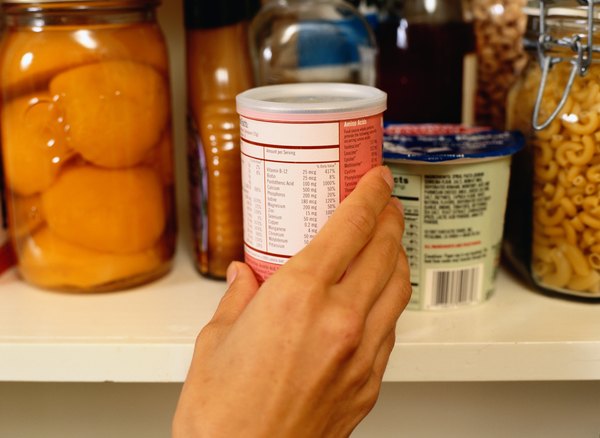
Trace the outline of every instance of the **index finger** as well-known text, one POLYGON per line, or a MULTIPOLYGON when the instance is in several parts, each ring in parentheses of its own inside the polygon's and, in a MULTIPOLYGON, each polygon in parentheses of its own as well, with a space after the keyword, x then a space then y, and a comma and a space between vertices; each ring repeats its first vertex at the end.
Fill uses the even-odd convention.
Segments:
POLYGON ((342 276, 354 259, 371 238, 377 223, 377 218, 389 202, 393 186, 393 178, 389 169, 383 165, 370 170, 361 178, 356 187, 348 197, 341 202, 337 209, 314 238, 307 246, 287 263, 302 269, 306 268, 319 277, 331 283, 336 283, 342 276))

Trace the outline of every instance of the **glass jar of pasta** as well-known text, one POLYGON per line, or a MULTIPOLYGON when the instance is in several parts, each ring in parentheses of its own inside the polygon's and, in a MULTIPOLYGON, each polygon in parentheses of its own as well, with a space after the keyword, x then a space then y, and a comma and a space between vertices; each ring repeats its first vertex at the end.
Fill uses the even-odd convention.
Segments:
POLYGON ((472 7, 473 21, 477 45, 477 77, 476 120, 479 125, 489 126, 499 129, 505 129, 505 106, 507 94, 516 81, 527 62, 527 57, 522 42, 522 38, 526 29, 527 17, 523 10, 526 4, 526 0, 471 0, 472 7))
POLYGON ((3 0, 2 7, 5 32, 0 49, 1 136, 9 232, 17 256, 19 273, 27 282, 43 288, 86 292, 122 289, 155 279, 169 270, 175 243, 175 221, 169 76, 166 44, 155 16, 158 1, 128 0, 83 1, 3 0))
POLYGON ((599 36, 594 34, 598 18, 592 4, 583 6, 575 1, 552 3, 556 6, 548 9, 545 1, 541 1, 539 9, 529 11, 529 41, 538 41, 528 65, 508 99, 508 123, 511 129, 518 129, 528 134, 528 146, 514 161, 504 253, 515 266, 526 272, 535 285, 545 290, 568 295, 600 298, 600 59, 597 54, 599 36), (524 222, 523 217, 532 218, 524 222))

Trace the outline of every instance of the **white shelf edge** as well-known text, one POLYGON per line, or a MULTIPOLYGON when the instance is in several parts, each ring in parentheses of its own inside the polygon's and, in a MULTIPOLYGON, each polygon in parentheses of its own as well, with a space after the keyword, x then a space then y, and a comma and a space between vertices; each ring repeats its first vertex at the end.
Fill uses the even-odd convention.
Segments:
POLYGON ((422 345, 409 345, 397 344, 391 356, 389 365, 383 381, 404 382, 480 382, 503 381, 581 381, 600 380, 600 345, 596 342, 584 342, 560 343, 546 342, 542 343, 517 343, 422 345))
MULTIPOLYGON (((384 382, 489 382, 512 381, 583 381, 600 380, 600 345, 593 343, 555 344, 547 343, 533 344, 425 345, 410 345, 396 344, 384 377, 384 382)), ((147 383, 181 383, 185 378, 193 350, 193 344, 165 344, 135 345, 106 344, 102 345, 80 344, 30 344, 12 345, 0 344, 0 381, 55 382, 124 382, 147 383)))
MULTIPOLYGON (((199 330, 210 318, 225 288, 225 283, 203 279, 193 268, 185 251, 180 247, 174 270, 165 278, 137 290, 114 294, 87 296, 76 296, 39 291, 20 282, 10 273, 0 279, 0 381, 57 382, 183 382, 192 356, 195 338, 199 330)), ((398 322, 397 339, 384 379, 388 382, 575 381, 600 380, 600 321, 597 305, 551 298, 525 289, 502 269, 497 282, 497 292, 490 301, 468 309, 435 312, 407 311, 398 322)))
POLYGON ((162 383, 183 382, 187 373, 194 347, 187 344, 164 344, 134 345, 110 344, 97 345, 85 344, 46 344, 42 345, 30 344, 13 345, 0 344, 0 381, 27 382, 97 382, 162 383))

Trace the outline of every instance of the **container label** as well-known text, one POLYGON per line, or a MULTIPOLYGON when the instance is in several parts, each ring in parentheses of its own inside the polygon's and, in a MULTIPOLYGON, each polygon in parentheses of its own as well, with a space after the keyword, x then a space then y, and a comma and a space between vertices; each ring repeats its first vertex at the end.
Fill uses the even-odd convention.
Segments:
POLYGON ((463 60, 463 72, 462 95, 461 121, 463 125, 471 126, 475 124, 475 109, 477 89, 477 74, 478 62, 476 53, 466 54, 463 60))
POLYGON ((361 176, 373 167, 380 165, 382 160, 382 116, 379 115, 337 122, 313 123, 266 122, 241 117, 241 148, 244 224, 245 260, 253 269, 260 281, 264 281, 282 264, 302 249, 316 234, 344 198, 353 190, 361 176))
POLYGON ((403 242, 409 260, 410 276, 413 292, 408 308, 415 309, 432 309, 454 307, 478 303, 487 299, 493 293, 495 277, 499 261, 508 183, 510 157, 504 157, 496 160, 465 164, 438 165, 388 162, 394 176, 395 186, 393 194, 403 202, 405 213, 405 231, 403 242))

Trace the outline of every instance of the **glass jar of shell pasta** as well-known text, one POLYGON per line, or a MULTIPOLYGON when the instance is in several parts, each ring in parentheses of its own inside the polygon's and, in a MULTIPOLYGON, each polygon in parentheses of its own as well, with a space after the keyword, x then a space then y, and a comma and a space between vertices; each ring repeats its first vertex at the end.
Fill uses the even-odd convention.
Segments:
POLYGON ((2 7, 5 32, 0 49, 1 136, 9 232, 17 257, 19 274, 28 282, 41 288, 88 292, 122 289, 155 279, 169 270, 174 251, 176 227, 174 203, 170 96, 167 49, 155 12, 158 2, 151 0, 89 1, 3 0, 2 7))
POLYGON ((548 8, 545 1, 541 1, 539 9, 529 10, 529 41, 533 41, 530 62, 508 98, 508 124, 511 129, 518 129, 527 134, 528 144, 525 150, 515 158, 505 234, 504 253, 514 266, 526 273, 536 286, 544 290, 574 296, 600 298, 600 59, 596 53, 600 36, 593 34, 599 18, 594 7, 574 2, 553 2, 553 8, 548 8), (529 217, 532 221, 524 221, 523 217, 529 217))

